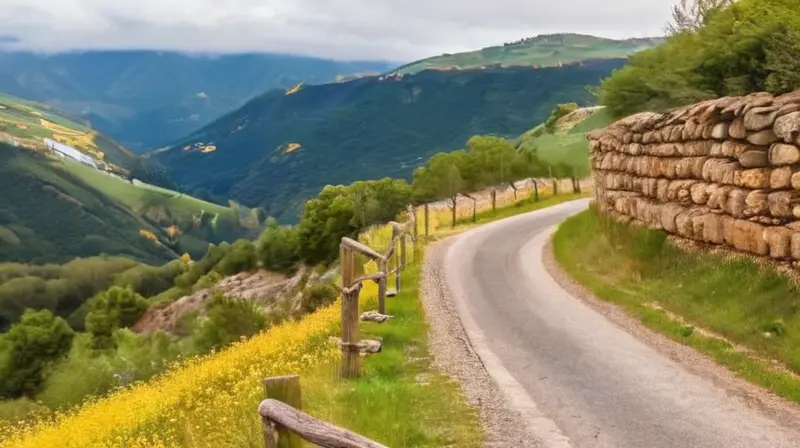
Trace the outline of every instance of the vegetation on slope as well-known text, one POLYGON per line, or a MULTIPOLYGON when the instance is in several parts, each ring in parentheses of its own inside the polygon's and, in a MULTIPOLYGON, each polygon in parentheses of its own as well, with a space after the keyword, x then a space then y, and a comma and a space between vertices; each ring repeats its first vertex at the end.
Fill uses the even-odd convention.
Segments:
MULTIPOLYGON (((304 410, 323 419, 358 432, 390 446, 481 446, 482 439, 476 412, 467 406, 456 384, 433 369, 427 349, 427 332, 417 290, 420 259, 414 259, 412 250, 409 255, 412 265, 404 274, 404 289, 390 303, 393 320, 383 325, 368 323, 362 324, 362 336, 383 339, 384 348, 380 354, 365 360, 365 376, 357 380, 340 380, 336 374, 339 351, 326 337, 338 334, 339 304, 319 310, 298 322, 287 322, 243 342, 236 343, 220 352, 172 365, 167 373, 150 381, 119 389, 106 398, 90 400, 74 410, 57 414, 54 421, 47 417, 20 423, 0 422, 0 431, 5 447, 48 446, 56 441, 66 447, 108 443, 130 446, 191 446, 195 445, 234 446, 255 446, 261 444, 260 420, 255 411, 263 396, 261 383, 264 377, 300 372, 302 378, 304 410)), ((538 202, 529 199, 521 206, 480 215, 478 221, 483 222, 569 200, 575 196, 567 195, 538 202)), ((364 235, 362 240, 379 249, 390 240, 391 228, 380 225, 364 235)), ((368 282, 362 292, 362 311, 376 307, 376 286, 368 282)), ((376 268, 368 263, 365 271, 376 268)))
POLYGON ((800 311, 797 305, 798 286, 796 282, 777 273, 773 267, 761 265, 743 257, 701 252, 687 252, 669 243, 665 232, 627 226, 602 216, 593 209, 563 223, 554 237, 554 246, 557 259, 570 275, 600 298, 618 304, 651 328, 707 354, 745 378, 766 387, 787 398, 800 402, 800 322, 800 311))
POLYGON ((128 256, 138 260, 155 263, 177 258, 184 252, 200 258, 210 242, 216 243, 248 235, 260 225, 258 213, 237 207, 223 207, 167 190, 118 178, 72 160, 0 143, 0 187, 4 192, 0 202, 0 260, 38 263, 67 261, 73 258, 107 254, 128 256))
POLYGON ((586 35, 572 34, 554 34, 552 35, 541 35, 470 52, 441 55, 413 62, 396 69, 391 73, 414 74, 427 69, 446 70, 483 69, 494 66, 512 67, 516 66, 539 67, 553 67, 578 63, 589 60, 626 58, 639 51, 654 47, 663 41, 659 38, 616 40, 586 35))
POLYGON ((585 135, 590 131, 608 126, 613 120, 604 108, 578 108, 577 104, 567 104, 555 109, 546 123, 538 126, 524 133, 512 143, 520 150, 535 151, 539 158, 546 164, 552 166, 567 166, 571 168, 574 174, 580 177, 587 177, 590 172, 588 142, 585 135))
POLYGON ((354 182, 367 171, 373 179, 387 176, 409 178, 414 170, 435 152, 460 147, 474 134, 494 134, 511 137, 519 135, 535 123, 544 121, 557 104, 571 100, 587 105, 591 97, 585 86, 597 83, 624 60, 589 61, 582 66, 536 70, 524 68, 458 72, 422 72, 414 76, 360 79, 344 83, 305 87, 298 92, 287 96, 284 91, 270 92, 252 101, 240 109, 220 119, 166 151, 155 153, 152 157, 169 168, 176 181, 186 190, 206 199, 219 195, 230 197, 249 206, 262 206, 281 222, 294 222, 304 202, 326 186, 354 182), (216 151, 205 153, 192 149, 197 142, 215 146, 216 151), (290 142, 302 146, 289 153, 284 150, 290 142))
POLYGON ((720 5, 720 8, 698 9, 694 17, 689 13, 689 25, 677 27, 676 32, 662 46, 633 55, 630 64, 616 72, 602 84, 602 102, 607 106, 612 116, 619 117, 644 110, 657 111, 698 101, 728 95, 736 96, 761 91, 784 93, 800 88, 800 20, 797 16, 797 0, 742 0, 733 2, 714 0, 695 0, 694 4, 720 5))
POLYGON ((331 82, 338 76, 368 72, 379 73, 390 68, 389 64, 381 62, 343 62, 295 56, 267 54, 212 55, 191 55, 173 52, 145 51, 91 51, 46 55, 24 52, 0 52, 0 90, 31 100, 45 102, 92 122, 94 126, 129 148, 139 151, 167 144, 198 129, 264 91, 275 88, 289 88, 301 82, 312 83, 331 82))

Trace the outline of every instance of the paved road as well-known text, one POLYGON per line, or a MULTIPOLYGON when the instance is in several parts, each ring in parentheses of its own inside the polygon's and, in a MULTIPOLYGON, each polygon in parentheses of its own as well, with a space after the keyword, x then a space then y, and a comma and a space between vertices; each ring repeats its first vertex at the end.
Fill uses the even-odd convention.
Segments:
POLYGON ((464 234, 451 246, 445 258, 447 283, 454 297, 455 305, 472 345, 493 377, 539 437, 549 446, 634 448, 686 447, 733 448, 772 448, 800 446, 800 438, 733 398, 704 378, 691 374, 676 363, 644 344, 562 289, 544 270, 541 253, 554 225, 586 208, 589 200, 581 200, 490 224, 464 234))

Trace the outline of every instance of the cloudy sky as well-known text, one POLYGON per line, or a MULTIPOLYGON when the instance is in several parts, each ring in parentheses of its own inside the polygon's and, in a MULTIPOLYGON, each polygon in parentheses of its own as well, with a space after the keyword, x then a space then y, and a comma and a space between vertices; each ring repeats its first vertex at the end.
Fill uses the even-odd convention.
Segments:
POLYGON ((263 51, 301 54, 340 59, 380 59, 398 61, 411 60, 447 52, 465 51, 533 35, 556 32, 577 32, 617 38, 660 35, 670 16, 670 7, 676 0, 0 0, 0 45, 47 51, 104 48, 153 49, 219 52, 263 51))

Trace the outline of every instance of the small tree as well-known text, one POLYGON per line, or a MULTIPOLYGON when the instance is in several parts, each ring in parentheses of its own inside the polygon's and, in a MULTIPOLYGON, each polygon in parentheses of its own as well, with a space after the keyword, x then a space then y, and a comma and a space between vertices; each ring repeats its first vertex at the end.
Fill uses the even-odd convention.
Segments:
POLYGON ((201 352, 206 352, 213 349, 220 349, 242 338, 254 335, 267 327, 267 318, 253 301, 233 299, 217 294, 212 298, 206 314, 206 319, 202 321, 195 334, 194 341, 196 348, 201 352))
POLYGON ((2 336, 3 351, 4 355, 0 365, 0 393, 5 397, 18 397, 22 395, 31 396, 38 392, 43 381, 46 370, 52 363, 66 354, 70 349, 74 336, 74 332, 65 321, 48 310, 33 311, 28 309, 23 314, 19 322, 11 326, 10 330, 2 336))
POLYGON ((85 325, 88 332, 92 334, 92 344, 94 348, 99 349, 112 348, 114 344, 112 336, 114 331, 119 328, 124 328, 133 326, 148 308, 148 302, 141 296, 128 287, 124 288, 115 286, 91 299, 88 313, 86 317, 85 325))
POLYGON ((329 283, 322 282, 309 285, 303 290, 301 301, 301 311, 304 313, 311 313, 324 306, 327 306, 335 301, 339 293, 337 288, 329 283))
POLYGON ((452 212, 452 225, 455 227, 458 195, 466 190, 466 184, 461 172, 470 169, 467 165, 468 161, 465 151, 461 150, 449 153, 439 153, 430 158, 425 167, 419 168, 415 171, 412 186, 414 200, 418 203, 424 203, 444 199, 448 199, 452 212))
POLYGON ((284 226, 279 226, 277 222, 273 217, 267 219, 265 230, 263 231, 256 244, 256 251, 258 260, 262 263, 265 268, 278 272, 290 272, 299 259, 299 244, 297 231, 294 227, 284 226))
POLYGON ((713 14, 732 5, 737 0, 680 0, 680 3, 672 7, 672 20, 667 26, 666 31, 672 35, 684 32, 693 32, 703 27, 708 21, 713 14))

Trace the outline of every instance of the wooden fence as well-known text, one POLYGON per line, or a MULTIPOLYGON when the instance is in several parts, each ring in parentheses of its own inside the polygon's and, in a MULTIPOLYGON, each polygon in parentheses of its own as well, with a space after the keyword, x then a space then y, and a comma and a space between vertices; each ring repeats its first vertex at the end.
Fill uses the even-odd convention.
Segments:
MULTIPOLYGON (((342 284, 341 329, 342 362, 340 375, 344 378, 352 378, 360 376, 362 372, 361 356, 358 342, 360 337, 359 296, 363 281, 374 281, 378 283, 378 313, 386 314, 386 299, 396 295, 402 287, 402 274, 407 262, 407 243, 409 238, 414 245, 414 253, 418 254, 416 217, 411 207, 409 213, 409 222, 405 224, 391 222, 392 236, 388 249, 383 254, 362 243, 349 238, 343 238, 340 245, 340 257, 342 284), (377 272, 356 277, 356 267, 357 253, 377 263, 377 272), (388 289, 387 281, 393 274, 395 278, 394 289, 388 289), (390 269, 392 258, 395 266, 390 269)), ((267 399, 261 402, 258 410, 262 420, 265 447, 270 448, 301 448, 304 440, 325 448, 388 448, 383 445, 347 430, 320 420, 302 412, 299 375, 264 379, 264 386, 267 399)))

